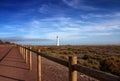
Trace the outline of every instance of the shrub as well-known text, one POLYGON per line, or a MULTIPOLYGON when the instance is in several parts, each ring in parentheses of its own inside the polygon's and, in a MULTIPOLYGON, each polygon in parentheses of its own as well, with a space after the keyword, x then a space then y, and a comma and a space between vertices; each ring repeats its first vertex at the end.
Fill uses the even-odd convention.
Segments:
POLYGON ((115 57, 111 56, 113 57, 106 58, 100 62, 101 66, 100 69, 103 71, 109 72, 120 76, 120 58, 115 57))

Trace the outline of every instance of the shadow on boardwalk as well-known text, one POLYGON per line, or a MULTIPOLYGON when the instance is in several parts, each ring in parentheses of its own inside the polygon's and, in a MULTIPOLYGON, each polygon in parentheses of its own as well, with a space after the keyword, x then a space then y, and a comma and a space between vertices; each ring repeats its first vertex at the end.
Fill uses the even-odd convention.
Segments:
POLYGON ((9 46, 5 46, 7 47, 2 48, 4 47, 0 47, 0 50, 4 50, 5 51, 0 51, 0 81, 27 81, 26 75, 29 73, 29 68, 27 64, 25 62, 23 58, 19 53, 18 49, 15 47, 9 46))
POLYGON ((22 80, 14 78, 1 75, 0 76, 0 77, 7 78, 13 80, 20 81, 24 81, 26 80, 22 80))

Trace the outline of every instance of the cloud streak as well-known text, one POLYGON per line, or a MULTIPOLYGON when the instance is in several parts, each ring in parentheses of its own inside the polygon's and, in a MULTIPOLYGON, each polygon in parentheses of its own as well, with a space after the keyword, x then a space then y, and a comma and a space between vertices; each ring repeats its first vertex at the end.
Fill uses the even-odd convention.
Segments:
MULTIPOLYGON (((7 41, 15 43, 22 44, 34 45, 37 44, 35 45, 39 44, 42 45, 42 43, 50 42, 53 42, 53 40, 49 39, 43 39, 37 38, 33 38, 19 37, 5 37, 7 38, 3 37, 5 38, 1 38, 3 41, 7 41)), ((50 44, 51 43, 49 43, 49 44, 50 44)))
POLYGON ((64 3, 69 6, 76 9, 89 10, 97 10, 99 9, 92 6, 89 6, 84 4, 84 0, 63 0, 64 3))

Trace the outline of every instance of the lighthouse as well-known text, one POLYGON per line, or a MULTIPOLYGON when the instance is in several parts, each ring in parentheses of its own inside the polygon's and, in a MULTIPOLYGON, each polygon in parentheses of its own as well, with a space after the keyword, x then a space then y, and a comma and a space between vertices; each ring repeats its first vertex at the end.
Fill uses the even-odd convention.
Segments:
POLYGON ((58 47, 59 45, 59 37, 57 35, 56 44, 58 47))

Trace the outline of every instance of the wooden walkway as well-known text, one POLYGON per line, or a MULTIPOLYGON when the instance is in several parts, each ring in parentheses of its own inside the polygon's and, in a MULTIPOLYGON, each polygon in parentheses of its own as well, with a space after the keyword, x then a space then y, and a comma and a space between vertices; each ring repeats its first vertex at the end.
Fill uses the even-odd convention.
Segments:
MULTIPOLYGON (((33 68, 30 72, 29 67, 29 60, 28 58, 28 63, 25 63, 25 61, 23 57, 20 53, 17 47, 15 46, 0 46, 0 81, 37 81, 37 62, 36 58, 37 60, 36 54, 33 53, 32 56, 32 62, 33 68)), ((68 70, 65 66, 64 68, 63 66, 52 61, 48 60, 44 58, 42 58, 42 69, 43 67, 42 74, 42 81, 68 81, 68 70), (59 74, 61 75, 58 75, 59 74)), ((28 57, 29 59, 29 54, 28 57)))
POLYGON ((0 61, 1 59, 0 64, 0 81, 26 81, 27 79, 26 75, 27 75, 29 71, 29 67, 28 66, 25 62, 22 56, 20 55, 18 50, 17 47, 13 47, 9 46, 4 48, 2 47, 0 47, 1 52, 3 49, 4 51, 0 53, 0 58, 1 56, 0 61))
MULTIPOLYGON (((36 60, 37 58, 36 54, 33 53, 32 56, 32 70, 29 70, 29 61, 30 61, 28 58, 28 63, 26 63, 23 57, 20 53, 20 52, 16 46, 0 46, 0 81, 37 81, 37 60, 36 60)), ((42 81, 68 81, 68 68, 63 66, 64 65, 61 65, 57 63, 42 57, 42 81)), ((78 77, 79 80, 77 81, 93 81, 89 79, 91 78, 83 77, 78 77)), ((29 54, 28 57, 29 59, 29 54)))

